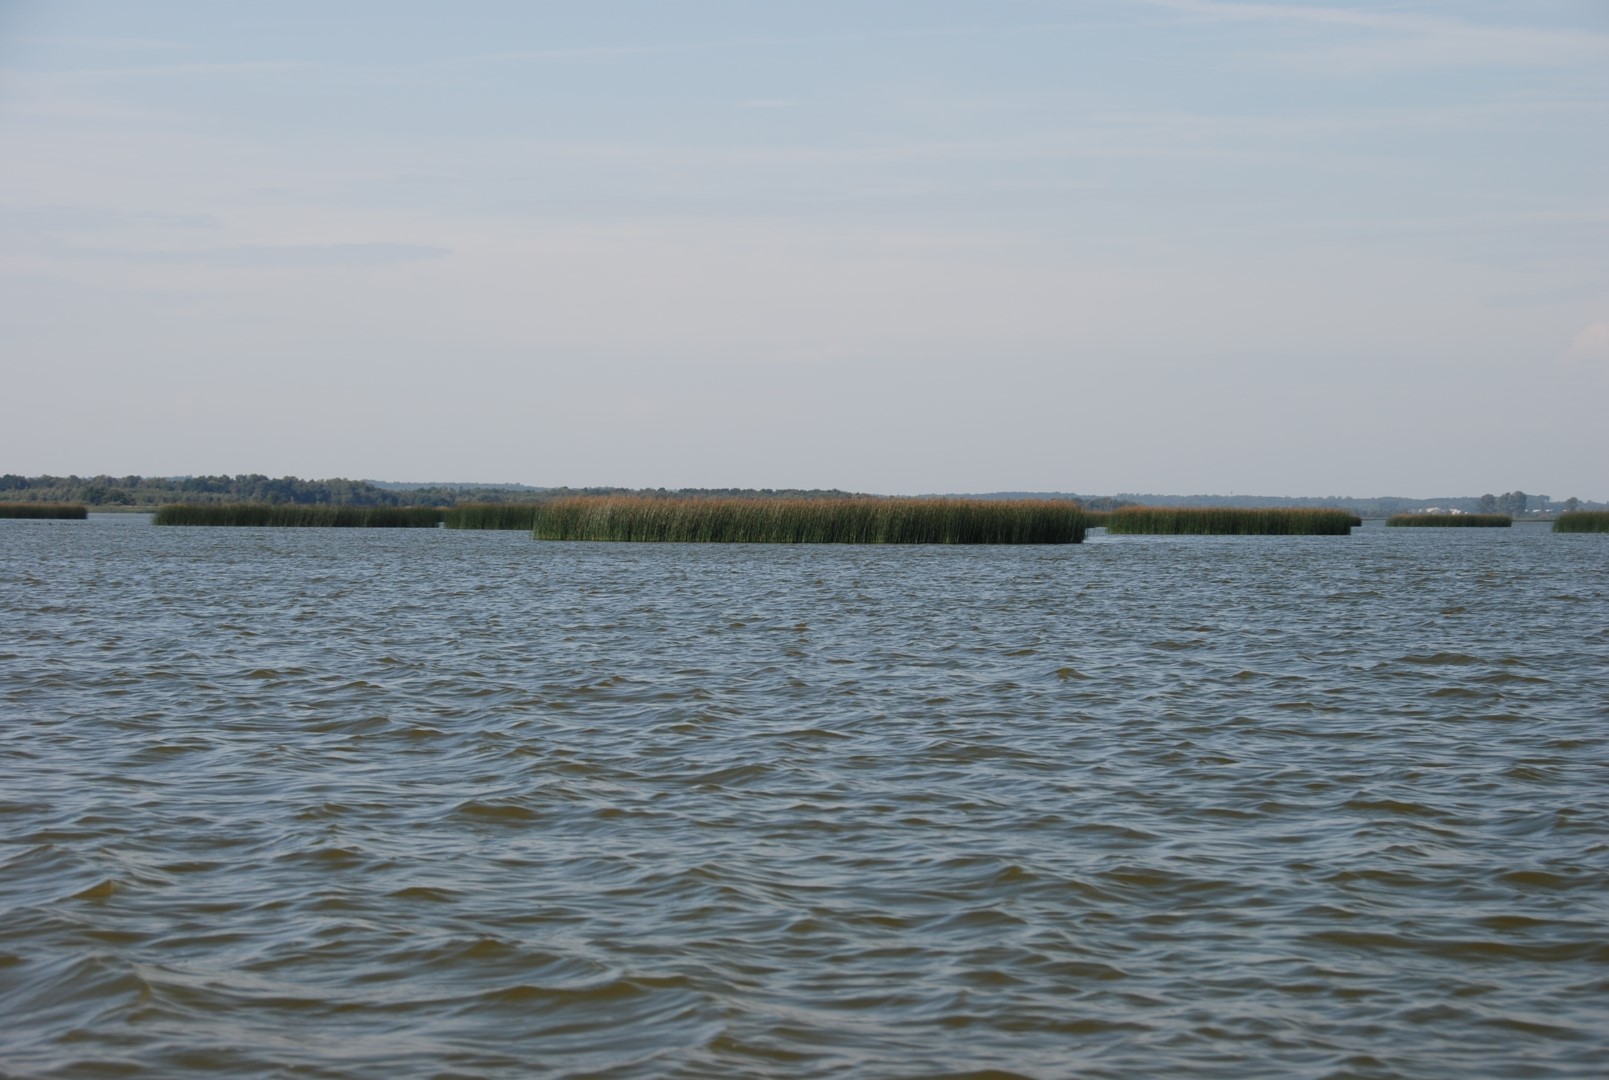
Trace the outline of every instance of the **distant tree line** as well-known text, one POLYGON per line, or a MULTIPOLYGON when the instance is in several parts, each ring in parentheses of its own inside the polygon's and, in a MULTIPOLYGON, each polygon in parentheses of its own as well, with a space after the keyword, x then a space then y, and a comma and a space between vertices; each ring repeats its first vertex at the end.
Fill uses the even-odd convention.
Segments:
POLYGON ((81 503, 104 509, 153 507, 175 503, 200 504, 249 503, 369 507, 454 506, 466 503, 528 503, 577 494, 631 494, 652 497, 680 497, 831 498, 850 494, 836 489, 632 489, 620 487, 537 488, 521 485, 502 487, 478 484, 413 486, 344 479, 305 480, 289 476, 274 478, 259 474, 158 477, 96 475, 92 477, 0 475, 0 501, 81 503))
MULTIPOLYGON (((471 484, 403 484, 338 478, 314 480, 253 474, 172 477, 112 476, 0 475, 0 502, 77 502, 102 509, 151 509, 164 504, 258 503, 368 507, 458 506, 470 503, 529 503, 573 495, 629 494, 643 497, 778 498, 840 498, 854 493, 839 489, 554 487, 471 484)), ((1113 495, 1005 491, 967 496, 988 499, 1050 498, 1077 500, 1088 510, 1105 511, 1132 505, 1222 507, 1312 507, 1344 509, 1370 519, 1434 508, 1521 516, 1530 511, 1556 509, 1606 509, 1605 504, 1570 498, 1561 505, 1517 490, 1499 495, 1426 499, 1386 497, 1361 499, 1349 496, 1293 497, 1203 495, 1183 496, 1124 493, 1113 495)))
POLYGON ((439 505, 429 491, 387 491, 367 482, 341 479, 303 480, 293 477, 272 478, 259 474, 176 477, 108 476, 49 476, 25 477, 14 474, 0 475, 0 501, 76 502, 102 508, 151 507, 168 503, 212 504, 250 502, 254 503, 385 507, 439 505))
POLYGON ((1110 496, 1079 496, 1074 500, 1080 503, 1084 510, 1105 513, 1140 504, 1127 499, 1110 496))
MULTIPOLYGON (((1300 497, 1238 496, 1179 496, 1126 494, 1119 496, 1142 505, 1257 508, 1272 507, 1319 507, 1347 509, 1365 518, 1376 519, 1402 514, 1456 511, 1464 513, 1506 513, 1514 517, 1552 513, 1559 510, 1596 509, 1605 505, 1572 497, 1558 504, 1545 496, 1513 491, 1501 495, 1463 496, 1416 499, 1401 497, 1358 498, 1350 496, 1300 497)), ((1093 503, 1083 496, 1077 496, 1093 509, 1093 503)))
POLYGON ((1478 513, 1503 513, 1515 516, 1525 513, 1530 497, 1522 491, 1505 492, 1501 497, 1488 493, 1481 496, 1478 501, 1478 513))
MULTIPOLYGON (((1544 496, 1534 497, 1518 490, 1496 495, 1488 493, 1481 496, 1478 501, 1478 513, 1504 513, 1514 517, 1525 515, 1528 511, 1545 512, 1549 509, 1549 500, 1544 496), (1538 499, 1538 504, 1533 504, 1533 498, 1538 499)), ((1582 501, 1573 495, 1560 504, 1564 511, 1572 512, 1582 507, 1582 501)))

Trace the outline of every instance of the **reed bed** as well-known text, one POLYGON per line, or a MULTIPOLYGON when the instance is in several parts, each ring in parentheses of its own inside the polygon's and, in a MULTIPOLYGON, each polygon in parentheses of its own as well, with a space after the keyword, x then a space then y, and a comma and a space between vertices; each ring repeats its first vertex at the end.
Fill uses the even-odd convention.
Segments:
POLYGON ((1511 516, 1504 514, 1436 514, 1408 513, 1391 516, 1387 519, 1385 524, 1390 527, 1509 527, 1513 524, 1511 516))
POLYGON ((450 529, 499 530, 513 530, 530 531, 535 528, 537 507, 534 503, 471 503, 449 508, 444 511, 443 524, 450 529))
POLYGON ((980 500, 851 497, 841 498, 652 498, 625 496, 562 498, 537 506, 533 535, 540 540, 725 543, 936 544, 1067 544, 1083 542, 1086 529, 1083 512, 1075 502, 1052 500, 980 500))
POLYGON ((379 528, 435 528, 442 521, 442 510, 430 507, 364 507, 296 504, 166 504, 158 509, 153 519, 155 525, 255 527, 356 527, 379 528))
POLYGON ((0 502, 0 518, 52 519, 63 520, 82 520, 87 518, 88 512, 87 506, 82 504, 54 502, 0 502))
POLYGON ((1111 512, 1106 521, 1108 533, 1170 535, 1345 535, 1362 522, 1360 517, 1346 510, 1315 508, 1240 508, 1126 507, 1111 512))
POLYGON ((1609 511, 1569 511, 1560 514, 1554 522, 1552 531, 1574 533, 1609 532, 1609 511))

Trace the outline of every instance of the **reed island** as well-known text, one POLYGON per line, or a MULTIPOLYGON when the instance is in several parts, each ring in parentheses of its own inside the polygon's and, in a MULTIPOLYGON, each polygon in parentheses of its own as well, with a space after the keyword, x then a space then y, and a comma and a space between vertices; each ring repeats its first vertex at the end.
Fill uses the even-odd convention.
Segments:
POLYGON ((641 542, 827 544, 1074 544, 1084 541, 1087 524, 1079 503, 1069 500, 1004 500, 882 497, 796 498, 577 496, 536 504, 533 534, 537 539, 641 542))
MULTIPOLYGON (((218 501, 212 481, 190 501, 168 502, 157 507, 152 523, 163 526, 422 528, 521 531, 538 540, 625 542, 926 545, 1075 544, 1083 542, 1089 529, 1103 527, 1113 535, 1347 535, 1364 522, 1357 509, 1331 506, 1270 506, 1132 505, 1112 497, 1092 497, 1093 507, 1073 495, 897 496, 854 494, 838 490, 706 489, 490 489, 491 496, 439 487, 393 492, 366 483, 347 502, 330 480, 304 501, 258 496, 254 501, 218 501)), ((1507 528, 1515 522, 1512 514, 1433 510, 1396 513, 1385 520, 1386 526, 1417 528, 1507 528)), ((43 500, 0 502, 0 517, 84 519, 89 508, 82 503, 43 500)), ((1609 510, 1566 510, 1554 519, 1553 532, 1609 532, 1609 510)))
POLYGON ((153 516, 153 524, 161 526, 308 527, 369 528, 435 528, 442 522, 443 510, 433 507, 373 507, 295 504, 180 504, 162 505, 153 516))
POLYGON ((1121 508, 1103 515, 1106 528, 1111 534, 1184 535, 1348 535, 1353 527, 1362 524, 1362 518, 1346 510, 1319 508, 1216 508, 1135 506, 1121 508))
POLYGON ((58 520, 86 520, 88 515, 88 507, 82 504, 47 502, 0 502, 0 518, 58 520))
POLYGON ((1008 500, 855 496, 798 498, 696 496, 578 495, 529 502, 470 504, 454 507, 366 507, 284 504, 171 504, 160 507, 152 520, 155 525, 423 528, 529 531, 535 539, 636 542, 820 544, 1078 544, 1086 538, 1087 516, 1076 501, 1047 499, 1008 500))
POLYGON ((1478 513, 1452 514, 1411 513, 1394 515, 1388 518, 1385 524, 1389 527, 1468 527, 1483 528, 1512 526, 1512 517, 1507 514, 1484 514, 1478 513))

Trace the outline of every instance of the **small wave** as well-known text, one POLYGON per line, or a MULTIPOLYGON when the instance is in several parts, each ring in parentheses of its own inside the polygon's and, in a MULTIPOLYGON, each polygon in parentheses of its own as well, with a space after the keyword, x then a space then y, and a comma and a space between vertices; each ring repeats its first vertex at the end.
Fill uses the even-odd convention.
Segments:
POLYGON ((386 894, 392 898, 405 901, 421 901, 433 903, 456 903, 460 898, 458 893, 450 889, 428 886, 410 886, 395 890, 386 894))
POLYGON ((506 801, 473 799, 460 804, 452 811, 455 815, 481 820, 505 823, 522 823, 537 820, 541 815, 529 806, 506 801))
POLYGON ((72 899, 97 901, 110 899, 119 893, 122 889, 121 883, 114 878, 107 878, 97 883, 72 894, 72 899))
POLYGON ((1424 818, 1442 818, 1446 815, 1436 808, 1417 802, 1381 797, 1354 796, 1343 804, 1344 809, 1367 812, 1377 812, 1386 814, 1424 818))
POLYGON ((318 868, 331 870, 352 869, 362 866, 369 862, 369 857, 364 853, 356 849, 338 846, 312 848, 285 853, 277 857, 278 862, 307 864, 318 868))
POLYGON ((645 998, 666 990, 690 990, 693 984, 686 976, 675 975, 659 977, 638 976, 618 977, 576 985, 542 985, 522 982, 488 991, 478 996, 482 1001, 523 1005, 543 1004, 553 1007, 608 1007, 645 998))
POLYGON ((1509 871, 1499 875, 1497 880, 1530 891, 1560 892, 1583 888, 1602 888, 1609 884, 1605 874, 1567 874, 1535 869, 1509 871))
POLYGON ((931 924, 932 929, 947 931, 957 930, 969 932, 978 931, 1002 931, 1026 925, 1026 919, 996 907, 983 907, 961 911, 941 917, 931 924))
POLYGON ((1596 940, 1559 942, 1506 940, 1482 938, 1448 938, 1376 931, 1355 931, 1335 929, 1318 931, 1303 936, 1305 940, 1365 953, 1387 952, 1410 952, 1456 960, 1500 960, 1547 964, 1584 961, 1599 964, 1609 961, 1609 944, 1596 940))

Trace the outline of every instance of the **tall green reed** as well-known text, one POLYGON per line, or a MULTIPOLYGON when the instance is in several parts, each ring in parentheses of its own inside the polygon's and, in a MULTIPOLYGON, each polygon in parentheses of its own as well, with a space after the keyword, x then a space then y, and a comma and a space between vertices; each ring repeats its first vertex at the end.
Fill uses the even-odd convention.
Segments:
POLYGON ((1189 535, 1346 535, 1363 520, 1346 510, 1313 508, 1126 507, 1111 512, 1106 521, 1108 533, 1118 534, 1189 535))
POLYGON ((1562 513, 1555 519, 1552 531, 1571 533, 1609 532, 1609 511, 1572 511, 1562 513))
POLYGON ((852 497, 848 498, 670 498, 627 496, 585 496, 560 499, 537 505, 533 534, 537 539, 654 542, 896 544, 1065 544, 1082 542, 1086 528, 1078 503, 1058 500, 974 500, 852 497))
POLYGON ((448 508, 444 511, 443 524, 450 529, 501 530, 516 530, 529 531, 535 527, 537 506, 531 503, 470 503, 448 508))
POLYGON ((45 502, 0 502, 0 518, 54 519, 65 520, 82 520, 87 518, 89 508, 82 504, 45 502))
POLYGON ((170 504, 159 507, 152 522, 159 525, 221 526, 419 528, 435 528, 442 520, 442 510, 430 507, 363 507, 293 504, 170 504))
POLYGON ((1504 514, 1442 514, 1408 513, 1395 515, 1387 519, 1385 524, 1389 527, 1509 527, 1513 524, 1511 516, 1504 514))

